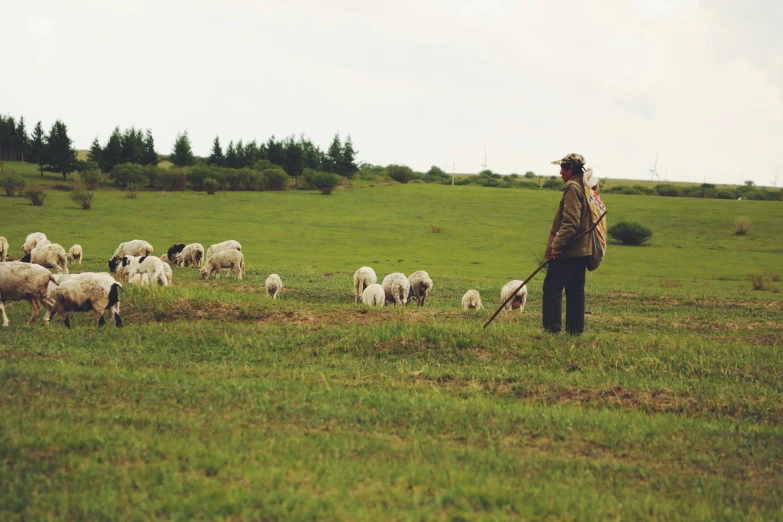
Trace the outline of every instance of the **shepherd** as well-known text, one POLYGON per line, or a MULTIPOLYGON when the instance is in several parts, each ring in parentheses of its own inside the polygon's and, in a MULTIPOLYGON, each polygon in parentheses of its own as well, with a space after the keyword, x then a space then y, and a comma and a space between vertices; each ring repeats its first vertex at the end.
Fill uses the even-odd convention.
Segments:
POLYGON ((552 333, 559 333, 562 328, 562 294, 564 288, 566 295, 566 331, 571 334, 578 335, 584 331, 585 313, 585 279, 588 260, 592 253, 592 245, 589 235, 585 233, 591 228, 591 217, 589 205, 584 186, 585 159, 581 154, 569 153, 563 158, 551 163, 560 166, 560 175, 564 182, 563 195, 556 213, 545 250, 545 258, 550 260, 543 286, 542 316, 544 329, 552 333))

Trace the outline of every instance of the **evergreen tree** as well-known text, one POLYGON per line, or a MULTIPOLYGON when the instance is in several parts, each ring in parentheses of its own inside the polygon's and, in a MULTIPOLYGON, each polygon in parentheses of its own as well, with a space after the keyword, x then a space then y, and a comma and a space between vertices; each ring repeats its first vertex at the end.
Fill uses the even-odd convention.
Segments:
POLYGON ((238 164, 236 150, 232 139, 229 144, 226 150, 226 154, 224 160, 224 166, 228 168, 238 168, 238 164))
POLYGON ((308 139, 302 134, 300 136, 299 145, 302 152, 302 164, 304 169, 311 169, 317 171, 322 171, 322 164, 321 159, 323 155, 322 151, 317 147, 308 139))
POLYGON ((42 178, 46 161, 46 137, 40 121, 35 126, 30 142, 30 153, 28 156, 28 162, 37 164, 42 178))
POLYGON ((15 161, 16 159, 15 141, 16 135, 16 124, 14 119, 11 115, 5 118, 0 115, 0 160, 11 161, 15 161))
POLYGON ((102 149, 99 142, 97 136, 93 141, 89 150, 87 156, 88 161, 92 162, 98 165, 100 165, 102 161, 102 149))
POLYGON ((72 146, 72 140, 68 137, 66 125, 58 119, 53 125, 47 138, 47 149, 48 149, 46 170, 61 173, 65 181, 67 174, 76 170, 77 155, 76 151, 72 146))
POLYGON ((121 137, 122 151, 122 163, 130 163, 141 164, 144 150, 144 143, 141 131, 132 127, 125 130, 121 137))
POLYGON ((191 144, 186 130, 184 133, 177 135, 172 151, 171 160, 174 164, 181 167, 194 165, 196 161, 192 151, 191 144))
POLYGON ((218 135, 214 140, 211 153, 207 161, 209 164, 217 166, 223 166, 224 160, 223 152, 221 146, 220 141, 218 135))
POLYGON ((143 145, 142 160, 142 164, 156 166, 159 162, 158 156, 155 150, 154 140, 152 134, 151 129, 147 129, 143 145))
POLYGON ((340 173, 339 169, 342 161, 342 147, 339 135, 336 133, 333 138, 332 142, 327 152, 326 159, 324 166, 324 171, 335 173, 340 173))
POLYGON ((235 146, 236 158, 236 168, 242 168, 246 166, 246 153, 244 144, 242 139, 240 139, 235 146))
POLYGON ((254 140, 245 145, 245 163, 244 167, 252 168, 255 163, 260 159, 260 151, 258 146, 254 140))
POLYGON ((303 171, 303 158, 302 151, 299 145, 295 140, 293 136, 287 138, 284 145, 285 157, 283 166, 285 171, 292 177, 297 177, 301 175, 303 171))
POLYGON ((355 157, 358 151, 354 151, 351 137, 348 135, 342 148, 340 159, 338 166, 338 173, 351 179, 358 170, 358 166, 355 162, 355 157))
POLYGON ((28 138, 23 116, 20 119, 16 129, 15 136, 15 145, 17 149, 18 153, 17 159, 21 161, 25 161, 25 154, 28 150, 29 145, 28 138))
POLYGON ((115 166, 123 163, 123 155, 122 136, 119 127, 115 127, 106 145, 103 149, 101 155, 101 162, 98 163, 103 172, 108 173, 112 171, 115 166))
POLYGON ((276 141, 273 134, 268 140, 266 144, 266 159, 272 163, 276 165, 282 166, 284 163, 284 150, 283 143, 276 141))

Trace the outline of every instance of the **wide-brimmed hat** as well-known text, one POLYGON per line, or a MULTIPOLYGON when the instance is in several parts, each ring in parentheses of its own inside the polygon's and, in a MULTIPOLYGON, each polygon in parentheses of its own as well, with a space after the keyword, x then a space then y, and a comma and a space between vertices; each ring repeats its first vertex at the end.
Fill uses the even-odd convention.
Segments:
POLYGON ((567 164, 578 165, 585 165, 586 162, 584 157, 582 155, 574 153, 569 153, 563 158, 559 160, 552 161, 552 164, 557 165, 567 164))

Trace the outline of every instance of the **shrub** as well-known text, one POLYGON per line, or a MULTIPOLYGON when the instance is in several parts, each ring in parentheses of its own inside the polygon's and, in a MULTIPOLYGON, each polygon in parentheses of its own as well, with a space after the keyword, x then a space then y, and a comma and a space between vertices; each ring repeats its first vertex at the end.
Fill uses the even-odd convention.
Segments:
POLYGON ((137 198, 138 192, 138 191, 140 187, 138 183, 129 183, 126 187, 126 198, 133 199, 137 198))
POLYGON ((518 182, 518 187, 521 188, 530 189, 534 190, 538 189, 538 185, 536 182, 530 181, 522 181, 518 182))
POLYGON ((263 175, 264 189, 271 191, 282 191, 286 189, 289 179, 288 175, 282 168, 276 167, 278 168, 273 168, 263 171, 263 175))
POLYGON ((215 172, 217 168, 204 165, 198 165, 191 168, 187 175, 187 180, 192 190, 197 191, 205 190, 203 186, 203 181, 207 178, 211 178, 216 180, 215 172))
POLYGON ((386 171, 387 175, 395 181, 405 184, 415 177, 412 169, 406 166, 400 165, 395 165, 394 164, 386 166, 386 171))
POLYGON ((38 206, 43 206, 45 200, 48 194, 48 188, 43 186, 33 186, 35 187, 30 187, 24 191, 24 195, 33 205, 38 206))
POLYGON ((641 245, 650 239, 653 234, 650 229, 636 222, 630 222, 622 221, 608 228, 608 234, 614 239, 620 241, 626 245, 641 245))
POLYGON ((529 171, 525 173, 524 177, 528 179, 534 179, 536 178, 536 174, 534 172, 530 171, 529 171))
POLYGON ((749 218, 745 217, 741 217, 736 220, 734 224, 735 228, 735 235, 745 235, 749 230, 751 222, 750 222, 749 218))
POLYGON ((678 197, 681 195, 679 190, 676 186, 672 185, 668 185, 664 184, 665 185, 658 185, 655 187, 655 191, 659 196, 670 197, 678 197))
POLYGON ((134 184, 138 186, 147 185, 149 177, 148 169, 140 165, 127 163, 115 166, 111 171, 110 176, 114 181, 115 185, 126 189, 129 184, 134 184))
POLYGON ((318 172, 311 176, 311 182, 316 189, 320 190, 323 195, 330 195, 335 187, 340 184, 340 177, 332 173, 318 172))
POLYGON ((715 193, 715 198, 720 199, 732 199, 730 200, 736 199, 736 195, 734 191, 730 189, 726 188, 720 190, 715 193))
POLYGON ((93 191, 98 189, 100 184, 105 178, 103 174, 100 169, 89 169, 81 173, 81 179, 87 189, 93 191))
POLYGON ((210 178, 203 179, 200 183, 204 191, 211 195, 215 194, 219 187, 219 183, 215 178, 209 177, 210 178))
POLYGON ((762 276, 757 274, 749 274, 749 278, 752 284, 753 290, 761 291, 766 289, 762 276))
POLYGON ((18 192, 22 191, 25 186, 25 179, 19 174, 9 172, 9 173, 3 175, 0 180, 7 196, 12 197, 18 192))
POLYGON ((79 187, 74 189, 70 195, 70 199, 79 204, 83 209, 88 210, 91 208, 91 204, 93 197, 93 192, 91 192, 82 187, 79 187))
POLYGON ((160 167, 149 165, 141 168, 144 173, 146 177, 146 186, 152 189, 159 188, 161 180, 161 177, 165 174, 166 170, 160 167))
POLYGON ((654 189, 651 188, 646 186, 638 185, 634 185, 632 188, 639 194, 649 195, 653 195, 655 193, 654 189))
POLYGON ((158 183, 163 190, 168 191, 181 191, 185 189, 187 182, 187 176, 184 170, 180 168, 175 168, 174 167, 167 169, 160 169, 158 183))
POLYGON ((550 178, 543 184, 543 188, 548 189, 555 190, 559 190, 563 188, 564 182, 559 178, 550 178))

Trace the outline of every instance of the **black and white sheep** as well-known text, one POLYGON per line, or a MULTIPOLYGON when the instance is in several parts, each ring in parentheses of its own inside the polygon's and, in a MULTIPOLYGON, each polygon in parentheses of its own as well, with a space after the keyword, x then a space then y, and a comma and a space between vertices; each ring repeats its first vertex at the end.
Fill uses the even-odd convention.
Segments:
POLYGON ((128 281, 132 284, 139 282, 143 285, 156 282, 161 285, 168 286, 169 281, 165 274, 165 268, 166 266, 160 258, 152 256, 125 256, 122 260, 122 267, 129 267, 128 276, 128 281))
MULTIPOLYGON (((523 312, 526 303, 528 292, 526 285, 519 290, 517 292, 514 298, 507 303, 504 308, 506 310, 510 310, 519 309, 520 312, 523 312)), ((524 282, 519 280, 513 280, 503 286, 501 293, 501 304, 524 282)))
POLYGON ((364 291, 369 285, 377 283, 377 277, 375 272, 372 268, 364 266, 360 268, 354 273, 353 278, 354 299, 355 305, 361 299, 364 291))
POLYGON ((125 256, 149 256, 153 251, 151 244, 143 240, 134 239, 134 240, 128 242, 124 242, 120 244, 112 257, 108 262, 108 265, 111 272, 114 272, 125 256))
MULTIPOLYGON (((178 243, 171 246, 168 250, 166 256, 168 260, 167 264, 177 264, 177 256, 187 245, 183 243, 178 243)), ((163 258, 163 256, 160 257, 163 258)))
POLYGON ((410 291, 412 298, 416 300, 418 307, 423 307, 426 299, 433 288, 433 283, 427 272, 422 270, 419 270, 410 275, 408 279, 410 286, 410 291))
POLYGON ((53 302, 53 306, 44 319, 44 324, 48 324, 56 312, 62 318, 66 327, 71 328, 68 312, 82 312, 93 311, 98 319, 98 325, 102 326, 106 323, 103 314, 105 310, 109 310, 115 321, 117 327, 123 326, 119 311, 119 290, 123 286, 109 274, 105 273, 86 273, 59 276, 59 285, 50 284, 46 296, 53 302))
POLYGON ((47 236, 43 233, 39 232, 35 232, 28 235, 25 242, 22 246, 23 254, 28 254, 36 247, 39 242, 47 239, 47 236))
POLYGON ((282 280, 278 274, 272 274, 265 280, 265 285, 266 291, 268 296, 270 296, 274 299, 276 299, 283 286, 282 280))
POLYGON ((197 243, 193 243, 185 246, 182 251, 178 254, 176 259, 179 266, 195 266, 200 268, 205 260, 204 249, 203 245, 197 243))
POLYGON ((397 306, 405 305, 407 304, 410 292, 410 284, 406 276, 401 273, 393 273, 386 276, 382 283, 382 287, 385 293, 386 300, 390 305, 393 304, 397 306))
POLYGON ((239 250, 225 250, 215 254, 208 258, 200 273, 203 279, 208 279, 214 272, 216 280, 219 278, 220 270, 226 268, 228 269, 227 278, 230 274, 232 269, 236 269, 235 276, 237 280, 241 280, 245 274, 244 256, 239 250))
POLYGON ((382 285, 375 283, 367 286, 362 293, 362 302, 365 306, 372 307, 383 307, 386 302, 386 295, 382 285))
POLYGON ((216 244, 211 245, 207 251, 205 256, 207 260, 212 256, 217 253, 228 250, 232 250, 241 251, 241 244, 234 240, 228 240, 223 242, 216 244))
POLYGON ((69 263, 74 264, 77 260, 79 265, 81 265, 83 254, 83 250, 80 244, 75 244, 69 249, 67 258, 69 263))
POLYGON ((0 264, 0 309, 3 319, 3 326, 9 326, 9 321, 4 306, 4 302, 27 300, 32 304, 33 312, 28 324, 33 323, 40 311, 42 302, 48 308, 53 307, 53 302, 47 298, 47 288, 50 282, 57 283, 54 275, 45 268, 39 265, 15 261, 0 264))
POLYGON ((4 237, 0 236, 0 262, 5 262, 7 258, 8 248, 9 250, 9 245, 7 239, 4 237))
POLYGON ((478 310, 483 309, 483 306, 480 295, 478 291, 473 289, 469 289, 464 295, 461 300, 463 309, 465 310, 474 309, 478 310))
POLYGON ((21 261, 36 264, 48 268, 54 268, 60 273, 68 274, 67 258, 67 254, 64 248, 57 243, 40 245, 40 242, 33 250, 22 258, 21 261))

